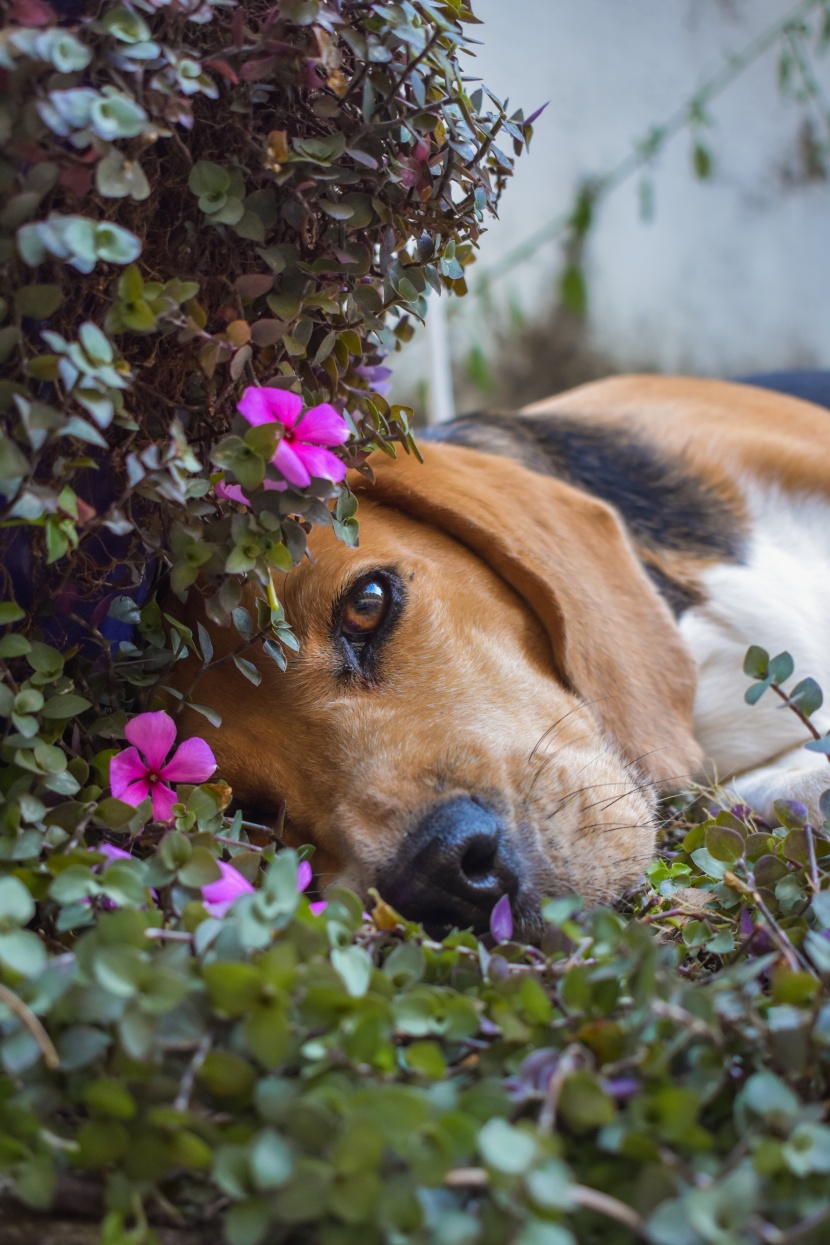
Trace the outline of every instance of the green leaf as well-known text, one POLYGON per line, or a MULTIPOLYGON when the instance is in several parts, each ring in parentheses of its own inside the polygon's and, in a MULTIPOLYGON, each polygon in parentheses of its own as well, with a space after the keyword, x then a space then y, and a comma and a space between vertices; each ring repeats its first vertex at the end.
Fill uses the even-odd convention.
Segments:
POLYGON ((537 1156, 538 1150, 537 1142, 530 1132, 510 1124, 506 1120, 498 1118, 488 1121, 479 1131, 477 1141, 479 1151, 485 1165, 496 1171, 506 1175, 516 1176, 527 1172, 532 1166, 537 1156))
POLYGON ((577 1245, 576 1239, 571 1231, 563 1225, 540 1220, 527 1222, 514 1239, 514 1245, 577 1245))
POLYGON ((753 679, 766 679, 769 671, 769 654, 765 649, 754 645, 749 647, 745 656, 743 664, 744 673, 753 679))
POLYGON ((213 1095, 219 1098, 248 1097, 253 1087, 256 1079, 253 1066, 246 1060, 230 1051, 212 1050, 207 1056, 198 1074, 199 1078, 213 1095))
POLYGON ((616 1110, 613 1102, 589 1072, 578 1071, 569 1076, 563 1086, 560 1097, 559 1107, 562 1117, 570 1128, 579 1134, 614 1122, 616 1110))
POLYGON ((84 712, 91 707, 91 702, 82 697, 70 693, 51 697, 43 707, 42 716, 47 719, 68 719, 84 712))
MULTIPOLYGON (((0 432, 0 481, 24 478, 29 473, 29 464, 27 459, 12 439, 4 433, 0 432)), ((3 363, 2 350, 2 334, 8 330, 2 329, 0 333, 0 363, 3 363)))
POLYGON ((560 279, 560 296, 564 305, 574 316, 583 317, 587 310, 587 291, 583 270, 579 267, 572 265, 566 268, 560 279))
POLYGON ((228 191, 231 181, 230 174, 221 166, 209 161, 199 160, 194 165, 189 175, 188 186, 191 191, 199 197, 224 194, 228 191))
POLYGON ((0 929, 6 928, 10 925, 26 925, 35 914, 35 903, 27 887, 17 878, 11 875, 0 876, 0 929))
POLYGON ((773 681, 771 676, 767 676, 765 679, 749 687, 744 694, 744 698, 747 704, 753 705, 758 702, 763 694, 767 691, 773 681))
POLYGON ((782 652, 770 660, 769 667, 769 674, 772 678, 773 682, 779 685, 789 679, 793 672, 794 668, 794 660, 788 652, 782 652))
POLYGON ((4 601, 0 603, 0 626, 4 626, 19 621, 25 617, 25 611, 14 601, 4 601))
POLYGON ((253 663, 237 655, 232 658, 235 665, 245 677, 248 681, 257 686, 262 682, 262 674, 253 663))
POLYGON ((821 928, 825 930, 830 930, 830 891, 823 891, 813 896, 812 903, 812 910, 821 928))
POLYGON ((294 1170, 294 1152, 286 1140, 276 1130, 269 1128, 259 1134, 251 1147, 250 1154, 251 1173, 256 1188, 263 1192, 280 1187, 286 1183, 294 1170))
POLYGON ((247 1013, 263 992, 264 980, 259 968, 250 964, 225 962, 221 961, 206 965, 203 974, 212 1005, 220 1013, 229 1016, 239 1016, 247 1013))
POLYGON ((59 286, 46 284, 33 284, 19 288, 15 294, 15 301, 20 315, 40 320, 47 319, 58 309, 63 301, 63 294, 59 286))
POLYGON ((331 953, 331 964, 343 983, 349 995, 354 998, 360 998, 365 995, 370 985, 373 969, 371 957, 364 948, 357 946, 350 946, 343 948, 336 948, 331 953))
POLYGON ((201 622, 197 622, 197 630, 203 665, 207 665, 212 661, 214 649, 208 632, 201 622))
POLYGON ((710 151, 700 143, 696 143, 693 148, 692 158, 695 175, 701 180, 706 180, 711 176, 712 168, 712 159, 710 151))
POLYGON ((706 849, 715 860, 731 864, 740 859, 744 851, 744 838, 736 831, 722 826, 714 825, 706 829, 705 841, 706 849))
POLYGON ((46 964, 46 948, 34 932, 22 928, 4 933, 0 933, 0 962, 14 972, 26 978, 30 978, 40 973, 46 964))
POLYGON ((804 715, 808 717, 819 709, 823 702, 823 693, 818 683, 812 678, 806 678, 798 683, 789 695, 788 703, 797 707, 804 715))
POLYGON ((797 1124, 782 1148, 782 1155, 788 1167, 798 1176, 805 1176, 811 1172, 830 1173, 830 1128, 824 1125, 805 1121, 797 1124))
POLYGON ((405 1066, 412 1071, 432 1080, 442 1080, 446 1073, 447 1067, 445 1058, 441 1048, 437 1042, 428 1040, 414 1042, 405 1048, 403 1054, 405 1066))
POLYGON ((12 633, 0 638, 0 657, 8 658, 23 656, 29 653, 31 649, 31 642, 23 636, 18 634, 12 633))
POLYGON ((195 889, 200 889, 219 879, 221 874, 216 858, 206 847, 196 847, 193 851, 191 858, 179 871, 179 879, 183 885, 195 889))
POLYGON ((224 1236, 229 1245, 258 1245, 265 1237, 272 1222, 272 1213, 271 1200, 266 1197, 250 1197, 245 1200, 232 1205, 224 1216, 224 1236))

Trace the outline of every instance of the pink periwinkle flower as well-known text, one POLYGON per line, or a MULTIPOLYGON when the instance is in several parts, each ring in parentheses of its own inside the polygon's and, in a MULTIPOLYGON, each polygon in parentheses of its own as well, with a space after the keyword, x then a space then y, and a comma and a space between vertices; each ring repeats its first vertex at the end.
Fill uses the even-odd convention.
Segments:
MULTIPOLYGON (((235 902, 241 895, 253 893, 254 888, 232 864, 216 861, 221 873, 220 878, 202 888, 203 903, 210 916, 220 919, 226 915, 235 902)), ((312 870, 308 861, 302 861, 298 867, 297 882, 297 891, 302 892, 308 887, 312 879, 312 870)), ((319 901, 310 904, 311 911, 316 914, 324 910, 327 906, 325 901, 319 901)))
POLYGON ((216 861, 221 874, 218 879, 202 888, 203 904, 210 916, 220 919, 224 917, 239 897, 254 891, 252 884, 232 865, 221 861, 216 861))
MULTIPOLYGON (((297 889, 299 893, 305 891, 310 884, 312 879, 312 869, 310 863, 306 860, 299 863, 297 878, 297 889)), ((312 901, 309 906, 312 913, 317 915, 324 911, 327 906, 327 901, 312 901)))
MULTIPOLYGON (((248 386, 236 408, 253 427, 276 422, 282 424, 284 430, 272 461, 286 483, 266 480, 262 487, 283 491, 289 484, 299 488, 309 486, 312 477, 324 479, 337 483, 345 479, 346 464, 326 447, 344 444, 349 436, 349 425, 331 404, 324 403, 303 411, 302 399, 296 394, 270 387, 248 386)), ((238 486, 219 484, 216 489, 217 495, 248 504, 247 498, 238 486)))
POLYGON ((176 730, 174 722, 165 711, 141 713, 127 723, 125 736, 133 746, 113 757, 110 763, 110 783, 113 796, 136 807, 149 796, 152 800, 153 816, 156 821, 165 822, 172 820, 172 809, 178 797, 166 782, 202 783, 210 778, 217 766, 213 752, 203 739, 193 738, 184 741, 169 760, 165 760, 175 740, 176 730))

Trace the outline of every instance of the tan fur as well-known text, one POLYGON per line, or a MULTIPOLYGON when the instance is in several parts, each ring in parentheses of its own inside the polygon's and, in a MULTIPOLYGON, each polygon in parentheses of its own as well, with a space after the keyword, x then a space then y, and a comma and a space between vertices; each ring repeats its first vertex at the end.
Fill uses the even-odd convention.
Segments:
MULTIPOLYGON (((678 785, 698 769, 701 755, 691 729, 695 668, 670 612, 650 582, 614 510, 570 486, 513 462, 456 446, 434 444, 424 447, 425 464, 376 456, 374 486, 357 475, 350 481, 360 500, 360 549, 348 550, 328 530, 314 529, 308 542, 313 556, 275 585, 302 645, 283 675, 265 654, 252 655, 264 678, 255 691, 228 662, 203 677, 196 697, 221 710, 222 730, 205 729, 204 719, 185 714, 186 728, 207 738, 238 798, 274 814, 284 798, 289 841, 316 843, 315 866, 322 886, 336 880, 365 892, 433 802, 457 795, 479 794, 497 808, 530 882, 522 912, 529 928, 539 897, 576 889, 593 901, 613 899, 639 877, 654 848, 650 779, 662 786, 678 785), (367 572, 394 566, 406 587, 406 605, 383 653, 377 684, 344 683, 332 634, 332 604, 346 587, 367 572)), ((664 448, 713 484, 738 516, 742 510, 735 477, 744 471, 791 487, 826 489, 830 420, 805 403, 742 386, 650 376, 605 380, 527 409, 625 424, 664 448), (819 443, 825 462, 813 463, 790 447, 793 430, 819 443)), ((677 555, 673 572, 696 583, 699 567, 677 555)), ((237 636, 213 628, 217 656, 235 646, 237 636)), ((178 680, 183 687, 193 671, 185 668, 178 680)))

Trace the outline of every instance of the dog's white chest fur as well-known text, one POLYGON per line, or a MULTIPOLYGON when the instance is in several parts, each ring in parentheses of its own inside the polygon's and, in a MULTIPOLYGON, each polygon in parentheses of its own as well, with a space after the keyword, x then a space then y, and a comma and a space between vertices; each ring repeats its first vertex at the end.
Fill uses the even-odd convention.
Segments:
POLYGON ((760 812, 769 811, 773 799, 789 796, 814 804, 820 789, 830 786, 830 766, 822 755, 803 751, 806 729, 771 691, 755 707, 745 704, 744 694, 750 682, 741 669, 747 646, 757 643, 773 655, 786 649, 795 660, 794 682, 810 674, 823 688, 826 703, 812 718, 823 734, 830 728, 830 504, 823 498, 791 495, 752 484, 745 494, 752 527, 743 565, 720 563, 704 574, 705 603, 686 612, 680 622, 681 635, 695 657, 699 672, 694 714, 695 733, 703 748, 708 773, 721 781, 735 778, 734 787, 760 812))

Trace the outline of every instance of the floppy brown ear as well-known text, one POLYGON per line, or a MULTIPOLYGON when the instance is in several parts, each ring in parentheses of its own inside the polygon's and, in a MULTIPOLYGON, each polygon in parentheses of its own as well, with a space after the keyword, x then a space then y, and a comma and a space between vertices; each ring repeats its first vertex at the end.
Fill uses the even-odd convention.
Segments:
POLYGON ((423 445, 424 466, 409 458, 392 461, 377 454, 370 460, 377 479, 372 486, 362 477, 351 478, 354 491, 437 527, 469 547, 523 598, 548 633, 557 674, 568 687, 594 706, 595 713, 627 757, 660 784, 676 785, 699 769, 701 752, 691 729, 696 670, 670 612, 645 573, 616 514, 609 506, 554 478, 531 471, 516 462, 451 444, 423 445))

